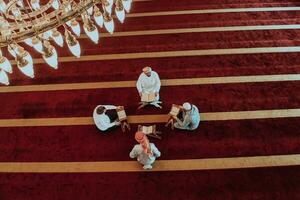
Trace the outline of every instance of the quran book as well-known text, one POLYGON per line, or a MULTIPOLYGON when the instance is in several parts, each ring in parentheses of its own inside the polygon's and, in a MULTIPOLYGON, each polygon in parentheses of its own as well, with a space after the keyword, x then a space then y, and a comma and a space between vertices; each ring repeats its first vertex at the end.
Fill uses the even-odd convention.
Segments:
POLYGON ((151 94, 143 93, 142 94, 141 101, 144 102, 151 102, 155 101, 155 93, 149 93, 151 94))
POLYGON ((142 126, 142 132, 146 134, 150 134, 153 133, 153 126, 142 126))
POLYGON ((126 110, 119 110, 117 113, 118 117, 120 121, 127 119, 127 117, 125 111, 126 110))
POLYGON ((177 116, 179 114, 180 110, 181 109, 177 106, 175 106, 173 105, 169 114, 172 116, 177 116))
POLYGON ((126 113, 123 106, 119 106, 119 108, 118 106, 116 110, 117 112, 118 118, 121 122, 122 121, 127 119, 126 113))

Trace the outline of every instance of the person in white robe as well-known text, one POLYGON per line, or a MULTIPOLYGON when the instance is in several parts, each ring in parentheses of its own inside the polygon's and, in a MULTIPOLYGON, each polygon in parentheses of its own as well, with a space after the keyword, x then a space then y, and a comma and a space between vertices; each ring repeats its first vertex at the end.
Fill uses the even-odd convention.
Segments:
POLYGON ((182 115, 180 118, 182 119, 177 118, 177 117, 175 118, 177 122, 175 124, 174 122, 174 127, 178 129, 189 130, 194 130, 198 128, 200 121, 200 114, 198 108, 194 105, 191 104, 187 102, 185 102, 182 107, 183 107, 182 111, 182 115))
POLYGON ((147 170, 152 169, 152 164, 155 162, 156 158, 161 156, 161 153, 153 143, 150 143, 146 135, 142 132, 136 132, 135 137, 136 141, 140 144, 135 145, 129 155, 131 159, 132 158, 137 158, 137 161, 141 164, 143 165, 143 169, 147 170))
POLYGON ((136 84, 137 89, 140 96, 141 98, 143 92, 144 93, 148 94, 152 93, 155 93, 155 102, 149 103, 157 107, 161 107, 156 103, 162 103, 160 102, 159 101, 159 93, 161 85, 160 79, 158 74, 149 67, 145 67, 139 77, 136 84))
POLYGON ((102 131, 106 131, 120 125, 120 123, 118 120, 117 114, 115 110, 118 107, 111 105, 99 105, 94 109, 93 116, 94 122, 97 128, 102 131), (109 113, 107 111, 113 111, 109 113))

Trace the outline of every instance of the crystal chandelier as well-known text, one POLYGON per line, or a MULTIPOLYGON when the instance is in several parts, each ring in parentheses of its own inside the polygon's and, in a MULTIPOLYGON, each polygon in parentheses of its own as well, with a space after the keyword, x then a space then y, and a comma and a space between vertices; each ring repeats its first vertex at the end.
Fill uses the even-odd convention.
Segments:
MULTIPOLYGON (((40 0, 0 0, 0 49, 6 47, 8 51, 15 60, 18 68, 22 73, 29 77, 34 78, 33 60, 30 54, 21 45, 25 44, 33 48, 40 53, 45 62, 52 68, 57 69, 58 65, 58 54, 51 42, 61 47, 64 47, 64 40, 72 54, 76 57, 80 57, 81 51, 79 42, 77 39, 81 33, 82 27, 86 35, 97 45, 100 36, 98 28, 104 28, 112 35, 114 31, 114 21, 112 15, 114 14, 119 21, 123 24, 125 17, 125 13, 130 11, 132 0, 50 0, 44 4, 40 3, 40 0)), ((7 58, 3 56, 1 49, 0 50, 0 83, 9 85, 9 79, 7 73, 12 73, 13 71, 11 64, 7 58)))

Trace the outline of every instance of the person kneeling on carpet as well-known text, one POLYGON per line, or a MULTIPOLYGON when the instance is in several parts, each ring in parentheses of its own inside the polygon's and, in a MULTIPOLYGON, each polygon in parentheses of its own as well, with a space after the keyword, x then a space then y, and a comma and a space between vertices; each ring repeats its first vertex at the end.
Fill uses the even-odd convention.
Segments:
POLYGON ((115 128, 120 125, 120 122, 118 121, 118 117, 116 109, 117 109, 117 107, 112 105, 99 105, 94 109, 93 116, 94 122, 97 128, 102 131, 107 131, 115 128))
POLYGON ((182 107, 183 108, 181 114, 181 116, 175 117, 175 118, 177 122, 175 124, 174 122, 174 127, 178 129, 189 130, 194 130, 198 128, 200 121, 200 116, 198 108, 194 105, 191 104, 187 102, 185 102, 182 107))
POLYGON ((142 132, 136 132, 135 137, 136 141, 140 144, 135 145, 129 155, 131 159, 132 158, 137 158, 137 160, 140 164, 144 165, 143 168, 144 169, 152 169, 152 165, 157 157, 160 157, 161 153, 153 143, 150 143, 146 135, 142 132))

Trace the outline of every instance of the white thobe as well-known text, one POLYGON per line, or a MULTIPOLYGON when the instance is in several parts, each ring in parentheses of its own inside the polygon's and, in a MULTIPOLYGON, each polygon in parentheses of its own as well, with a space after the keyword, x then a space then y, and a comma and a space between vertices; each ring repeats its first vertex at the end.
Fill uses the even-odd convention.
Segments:
POLYGON ((198 108, 194 105, 192 105, 192 107, 191 111, 185 112, 183 112, 183 121, 182 121, 178 119, 178 120, 174 125, 175 128, 186 130, 194 130, 198 128, 200 121, 200 116, 198 108))
MULTIPOLYGON (((155 71, 151 71, 151 75, 149 78, 146 74, 142 73, 140 75, 137 81, 136 86, 139 93, 148 93, 146 94, 153 93, 159 93, 159 92, 161 85, 160 79, 158 75, 155 71)), ((156 98, 156 100, 159 100, 159 94, 156 98)))
POLYGON ((98 129, 101 129, 99 130, 104 131, 111 127, 115 126, 116 124, 116 122, 110 122, 110 118, 104 113, 99 115, 97 112, 96 113, 98 107, 103 106, 108 110, 115 109, 118 107, 111 105, 99 105, 94 109, 93 116, 94 122, 98 129))
POLYGON ((150 143, 150 147, 153 153, 152 157, 145 153, 141 145, 139 144, 135 145, 129 155, 132 158, 137 158, 137 161, 143 165, 146 166, 152 165, 157 157, 160 157, 161 153, 153 143, 150 143))

